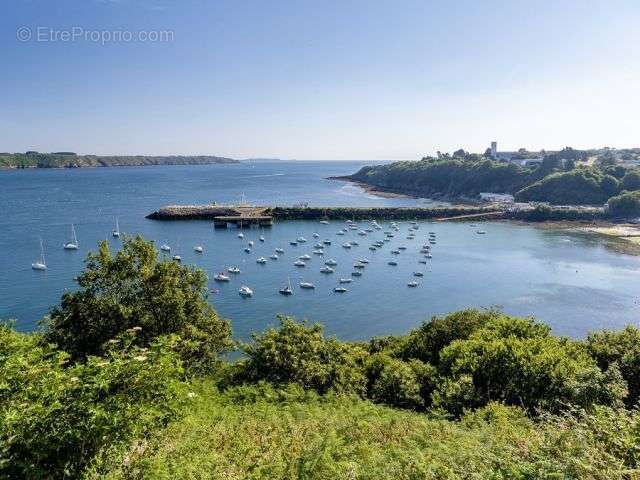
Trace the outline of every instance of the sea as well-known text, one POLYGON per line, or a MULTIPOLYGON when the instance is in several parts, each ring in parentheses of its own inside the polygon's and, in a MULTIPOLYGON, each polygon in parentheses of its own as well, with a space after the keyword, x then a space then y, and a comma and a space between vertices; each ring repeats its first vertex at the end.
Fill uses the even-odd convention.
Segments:
POLYGON ((272 228, 243 230, 244 239, 238 238, 238 228, 214 229, 210 221, 153 221, 144 216, 167 204, 238 203, 241 197, 256 205, 366 206, 383 207, 393 206, 438 205, 429 199, 376 197, 355 184, 326 178, 350 174, 373 161, 268 161, 224 165, 124 167, 73 169, 0 170, 0 319, 13 319, 19 331, 33 331, 65 291, 77 288, 74 279, 81 271, 86 254, 105 238, 116 251, 122 242, 111 235, 117 217, 122 235, 141 234, 159 245, 167 243, 183 262, 203 269, 210 279, 208 298, 222 317, 231 320, 235 337, 241 340, 276 324, 278 314, 323 324, 327 333, 346 340, 363 340, 375 336, 405 333, 434 316, 465 308, 499 308, 513 315, 532 316, 551 325, 555 333, 581 339, 592 330, 615 329, 640 322, 640 258, 612 250, 601 237, 535 226, 509 223, 399 222, 395 231, 389 221, 378 221, 382 229, 371 228, 370 222, 358 222, 356 230, 348 229, 346 222, 278 221, 272 228), (213 281, 214 274, 235 265, 242 271, 225 284, 213 281), (40 239, 44 246, 47 271, 33 271, 30 265, 40 257, 40 239), (62 245, 70 239, 73 224, 80 244, 77 251, 64 250, 62 245), (352 278, 345 293, 333 292, 340 278, 352 278), (385 238, 385 230, 395 235, 373 252, 368 246, 385 238), (369 260, 359 277, 353 277, 354 265, 363 259, 369 260), (312 253, 316 242, 331 241, 322 255, 312 253), (334 273, 321 273, 321 269, 328 260, 337 262, 334 273), (244 299, 237 292, 242 285, 252 288, 253 296, 244 299), (283 297, 278 290, 290 282, 295 294, 283 297), (425 243, 431 247, 432 258, 426 260, 420 251, 425 243), (311 257, 302 268, 293 263, 304 254, 311 257), (312 282, 316 289, 299 289, 299 282, 312 282), (308 240, 293 247, 290 242, 301 236, 308 240), (285 249, 276 260, 270 258, 277 248, 285 249), (249 254, 244 251, 250 241, 255 242, 249 254), (436 244, 429 244, 430 232, 435 234, 436 244), (195 245, 203 245, 203 253, 194 252, 195 245), (267 264, 255 262, 265 256, 267 264), (342 244, 357 242, 348 249, 342 244))

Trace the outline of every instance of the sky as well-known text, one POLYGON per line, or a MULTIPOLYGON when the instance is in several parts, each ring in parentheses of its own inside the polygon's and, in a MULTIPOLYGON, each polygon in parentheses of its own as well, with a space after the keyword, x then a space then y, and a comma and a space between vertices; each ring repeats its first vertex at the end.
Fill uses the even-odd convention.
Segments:
POLYGON ((71 151, 98 154, 210 154, 236 158, 339 159, 416 159, 439 151, 484 151, 494 139, 501 150, 640 146, 640 4, 639 0, 485 1, 376 0, 6 0, 0 3, 0 151, 71 151))

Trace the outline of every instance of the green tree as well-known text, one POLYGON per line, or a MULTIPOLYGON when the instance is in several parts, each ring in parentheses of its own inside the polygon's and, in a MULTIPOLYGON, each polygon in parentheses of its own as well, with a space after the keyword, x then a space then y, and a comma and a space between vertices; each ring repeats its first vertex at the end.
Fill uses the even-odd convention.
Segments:
POLYGON ((229 323, 219 318, 213 308, 207 301, 207 279, 203 271, 166 260, 160 262, 153 243, 139 237, 123 239, 123 248, 114 255, 110 251, 107 242, 101 242, 97 253, 88 253, 85 270, 78 277, 78 291, 64 293, 61 304, 51 310, 45 334, 46 341, 57 344, 60 348, 70 353, 73 359, 81 359, 102 353, 106 342, 130 328, 137 327, 141 329, 136 341, 141 345, 147 345, 160 335, 177 334, 182 337, 182 354, 190 368, 207 369, 217 362, 218 354, 231 347, 229 323))
POLYGON ((633 191, 640 190, 640 171, 636 170, 632 170, 625 174, 622 180, 622 186, 624 190, 633 191))
POLYGON ((640 191, 628 192, 625 191, 620 194, 609 199, 607 203, 608 205, 608 212, 611 216, 618 217, 636 217, 640 216, 640 191))
POLYGON ((620 190, 620 183, 614 176, 610 175, 604 175, 601 181, 600 180, 600 185, 602 189, 608 196, 612 196, 617 194, 620 190))
POLYGON ((464 408, 476 408, 493 401, 522 407, 533 413, 539 410, 560 411, 570 406, 589 407, 594 404, 618 405, 626 393, 626 386, 616 367, 606 372, 601 371, 581 344, 565 339, 551 336, 549 327, 529 319, 523 319, 501 315, 491 320, 467 339, 455 341, 441 351, 439 370, 444 380, 433 394, 434 405, 443 407, 458 416, 464 408))
POLYGON ((289 317, 279 316, 280 329, 269 328, 263 334, 253 334, 253 342, 242 347, 248 358, 241 366, 235 381, 249 381, 253 382, 263 380, 277 384, 297 383, 305 388, 312 389, 322 394, 330 391, 365 395, 365 378, 362 366, 367 353, 361 347, 349 344, 324 336, 322 326, 318 324, 310 325, 300 323, 289 317))

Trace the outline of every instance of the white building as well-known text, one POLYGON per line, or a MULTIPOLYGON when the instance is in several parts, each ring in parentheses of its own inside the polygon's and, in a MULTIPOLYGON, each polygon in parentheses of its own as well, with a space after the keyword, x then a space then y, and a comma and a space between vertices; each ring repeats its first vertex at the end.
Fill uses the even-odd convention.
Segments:
POLYGON ((492 141, 491 144, 491 155, 493 159, 497 158, 497 143, 496 141, 492 141))

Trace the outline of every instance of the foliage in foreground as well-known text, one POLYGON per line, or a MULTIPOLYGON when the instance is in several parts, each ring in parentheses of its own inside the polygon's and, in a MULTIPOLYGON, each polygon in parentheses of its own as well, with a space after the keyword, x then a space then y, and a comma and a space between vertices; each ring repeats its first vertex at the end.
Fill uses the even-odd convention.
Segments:
POLYGON ((135 341, 144 347, 160 335, 179 334, 182 338, 181 346, 183 358, 191 370, 206 371, 218 362, 218 354, 231 347, 231 328, 228 322, 219 318, 207 299, 207 279, 204 271, 167 260, 158 261, 158 253, 153 244, 139 237, 123 239, 123 248, 114 255, 110 252, 108 242, 101 242, 97 253, 88 253, 85 269, 77 280, 79 287, 77 291, 65 292, 59 305, 51 310, 45 334, 46 341, 54 344, 71 355, 73 359, 82 359, 89 355, 103 354, 105 343, 130 328, 142 327, 135 341))
POLYGON ((627 394, 626 383, 615 361, 610 361, 601 369, 582 343, 550 335, 550 327, 532 320, 508 316, 496 311, 466 310, 427 322, 406 336, 375 339, 368 345, 354 345, 324 337, 321 326, 301 324, 283 316, 280 329, 269 329, 244 348, 247 359, 237 364, 232 384, 252 383, 262 380, 278 384, 294 383, 322 394, 328 392, 353 394, 392 406, 420 410, 433 406, 459 417, 464 409, 481 407, 495 401, 524 408, 531 413, 542 411, 557 412, 574 407, 588 408, 594 405, 619 406, 627 394))
POLYGON ((163 436, 127 456, 126 461, 113 468, 106 478, 131 480, 188 478, 209 479, 320 479, 339 478, 362 479, 457 479, 552 478, 609 480, 631 478, 640 473, 637 469, 639 418, 636 412, 599 407, 590 413, 579 411, 560 416, 545 416, 536 420, 529 419, 522 410, 493 403, 481 409, 466 413, 460 421, 451 421, 423 414, 393 409, 350 397, 329 395, 321 396, 291 385, 277 389, 265 384, 235 388, 220 395, 208 382, 196 388, 197 395, 186 416, 170 425, 163 436))
POLYGON ((182 369, 173 348, 174 338, 157 339, 147 347, 134 346, 137 329, 127 332, 112 342, 103 357, 89 357, 85 363, 70 364, 68 355, 40 342, 36 336, 17 333, 6 326, 0 326, 0 478, 26 478, 37 479, 78 478, 87 466, 104 452, 121 447, 132 438, 141 438, 156 428, 163 425, 176 414, 180 401, 185 395, 181 381, 182 369))

